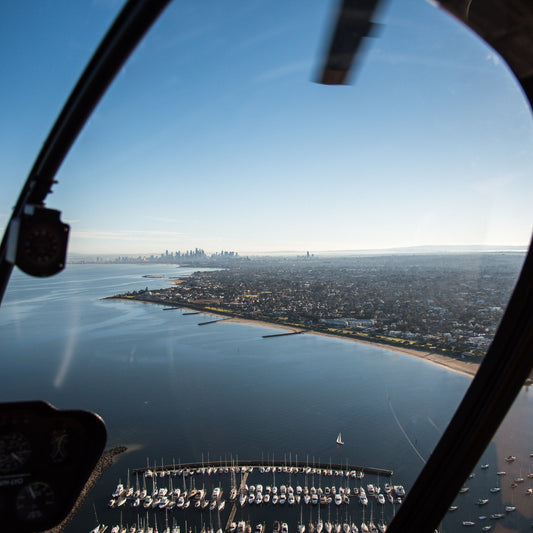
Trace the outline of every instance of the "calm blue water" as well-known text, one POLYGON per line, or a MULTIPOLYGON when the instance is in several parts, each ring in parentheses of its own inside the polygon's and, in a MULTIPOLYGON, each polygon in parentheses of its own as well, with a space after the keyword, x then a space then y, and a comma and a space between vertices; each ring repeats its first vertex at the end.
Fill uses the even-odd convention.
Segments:
MULTIPOLYGON (((427 459, 468 386, 471 379, 419 360, 375 347, 311 335, 263 339, 262 335, 279 331, 268 328, 225 322, 198 327, 205 315, 184 315, 181 310, 165 311, 159 306, 134 302, 102 301, 105 296, 146 287, 157 288, 170 285, 167 279, 142 278, 145 274, 188 275, 193 269, 148 265, 70 265, 65 272, 48 280, 37 280, 15 273, 0 312, 0 335, 2 348, 0 400, 5 401, 43 399, 60 408, 93 410, 102 416, 108 426, 108 446, 125 444, 131 448, 104 475, 67 532, 84 532, 94 527, 93 502, 101 521, 109 525, 119 522, 119 510, 108 510, 106 504, 120 477, 125 482, 128 469, 156 463, 235 458, 321 460, 394 469, 394 482, 410 487, 423 464, 418 454, 427 459), (334 440, 341 430, 345 446, 338 450, 334 440), (397 425, 388 399, 403 429, 397 425)), ((496 466, 486 471, 476 471, 476 478, 470 481, 471 492, 462 497, 460 509, 444 520, 443 531, 461 529, 461 520, 477 520, 478 515, 501 511, 502 502, 494 499, 481 511, 472 503, 496 483, 496 466)), ((259 510, 247 507, 235 517, 266 522, 268 532, 274 519, 286 519, 294 532, 302 511, 305 523, 318 512, 308 507, 279 510, 270 505, 259 510)), ((362 521, 361 507, 352 505, 330 510, 331 519, 362 521)), ((173 512, 184 531, 184 521, 200 531, 200 512, 173 512)), ((210 489, 219 484, 229 486, 229 478, 208 477, 194 481, 210 489)), ((518 401, 529 415, 533 412, 531 396, 526 390, 518 401)), ((480 463, 496 464, 495 451, 491 444, 480 463)), ((517 513, 505 519, 507 527, 523 524, 517 513)), ((266 485, 274 481, 255 474, 248 482, 266 485)), ((203 513, 202 520, 218 527, 218 517, 203 513)), ((123 509, 123 522, 136 520, 133 510, 123 509)), ((336 478, 321 481, 322 486, 342 483, 336 478)), ((229 510, 228 505, 220 518, 224 526, 229 510)), ((387 503, 386 520, 395 512, 387 503)), ((321 517, 327 519, 328 508, 322 508, 321 517)), ((158 513, 158 524, 164 523, 164 514, 158 513)), ((293 485, 305 483, 302 475, 293 485)), ((524 465, 524 477, 531 465, 524 465)), ((277 477, 277 485, 287 480, 277 477)))

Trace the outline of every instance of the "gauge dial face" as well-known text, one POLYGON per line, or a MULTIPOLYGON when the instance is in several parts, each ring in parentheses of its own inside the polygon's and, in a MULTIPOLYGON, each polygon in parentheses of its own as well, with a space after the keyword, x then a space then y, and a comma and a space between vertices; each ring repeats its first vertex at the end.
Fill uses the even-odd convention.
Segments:
POLYGON ((31 456, 31 444, 25 435, 19 432, 10 432, 0 436, 0 473, 6 473, 15 472, 23 468, 27 463, 31 456))
POLYGON ((15 500, 15 509, 19 519, 28 522, 37 522, 48 519, 54 512, 56 508, 56 496, 54 490, 48 483, 42 482, 32 482, 19 490, 15 500))

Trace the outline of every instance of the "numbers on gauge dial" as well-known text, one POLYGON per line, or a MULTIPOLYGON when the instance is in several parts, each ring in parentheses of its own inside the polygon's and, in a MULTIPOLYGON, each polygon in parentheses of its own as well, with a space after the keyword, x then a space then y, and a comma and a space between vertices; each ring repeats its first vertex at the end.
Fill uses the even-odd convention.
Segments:
POLYGON ((32 452, 30 443, 28 439, 23 433, 17 432, 9 432, 0 436, 0 473, 16 472, 25 466, 29 460, 32 452))

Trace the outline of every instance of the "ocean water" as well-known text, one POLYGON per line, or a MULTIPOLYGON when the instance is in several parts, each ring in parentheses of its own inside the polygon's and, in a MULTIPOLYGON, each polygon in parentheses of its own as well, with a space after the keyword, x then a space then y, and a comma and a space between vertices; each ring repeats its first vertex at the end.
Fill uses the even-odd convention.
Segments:
MULTIPOLYGON (((0 311, 2 401, 41 399, 63 409, 88 409, 101 415, 108 427, 108 446, 125 445, 129 448, 103 476, 66 532, 87 532, 95 525, 94 506, 100 521, 111 526, 120 522, 121 510, 107 508, 107 503, 120 478, 125 483, 128 470, 150 465, 208 460, 261 459, 287 464, 294 460, 319 461, 393 469, 393 482, 409 489, 442 433, 470 383, 470 378, 417 359, 376 347, 312 335, 300 335, 265 339, 261 337, 280 330, 225 321, 198 327, 198 323, 209 319, 202 315, 187 315, 181 310, 163 311, 161 306, 133 302, 101 300, 107 296, 131 290, 169 286, 168 277, 186 276, 194 270, 168 265, 70 265, 62 274, 46 280, 32 279, 15 272, 0 311), (334 441, 341 430, 345 446, 338 448, 334 441), (166 278, 144 278, 156 274, 166 278)), ((533 499, 523 494, 531 480, 504 496, 494 497, 481 509, 473 503, 498 482, 496 443, 490 444, 479 464, 490 463, 488 470, 476 469, 474 478, 467 481, 470 491, 457 497, 459 509, 444 518, 442 531, 459 531, 462 520, 473 520, 480 526, 479 515, 501 512, 505 504, 514 503, 519 509, 505 518, 505 527, 518 530, 531 526, 533 499)), ((270 532, 273 520, 286 520, 293 533, 299 520, 316 522, 318 509, 305 505, 292 508, 245 506, 234 518, 264 523, 270 532)), ((247 483, 343 486, 348 482, 342 478, 277 475, 253 473, 247 483)), ((168 519, 199 533, 202 524, 225 525, 230 508, 228 504, 221 515, 193 510, 169 512, 168 519)), ((521 416, 506 429, 509 439, 515 432, 520 442, 531 439, 533 405, 531 394, 525 389, 516 403, 521 416)), ((354 502, 347 506, 320 508, 322 520, 362 522, 362 507, 354 502)), ((195 476, 194 483, 209 490, 218 485, 229 491, 230 476, 195 476)), ((525 478, 533 464, 527 457, 512 467, 525 478)), ((122 511, 123 524, 137 521, 137 511, 125 506, 122 511)), ((364 511, 377 522, 382 513, 375 502, 364 511)), ((165 513, 149 511, 150 524, 156 516, 161 531, 165 513)), ((389 522, 396 509, 388 503, 383 510, 383 518, 389 522)), ((176 477, 171 482, 183 485, 183 479, 176 477)), ((364 484, 378 481, 369 477, 364 484)), ((351 487, 361 484, 350 480, 351 487)))

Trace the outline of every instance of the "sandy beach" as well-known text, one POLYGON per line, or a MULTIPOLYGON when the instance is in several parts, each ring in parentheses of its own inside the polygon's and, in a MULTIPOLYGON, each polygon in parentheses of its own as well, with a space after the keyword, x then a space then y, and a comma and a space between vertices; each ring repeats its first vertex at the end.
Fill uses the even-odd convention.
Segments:
MULTIPOLYGON (((480 364, 465 361, 461 361, 454 358, 443 355, 384 344, 380 343, 357 339, 301 328, 288 326, 281 324, 259 320, 241 318, 198 308, 188 307, 179 307, 187 312, 198 312, 202 314, 220 317, 224 319, 224 322, 230 322, 274 328, 290 332, 301 332, 308 334, 334 338, 346 341, 374 346, 427 361, 433 364, 438 365, 447 369, 470 377, 474 377, 480 364)), ((110 297, 104 299, 146 303, 152 303, 160 305, 166 305, 160 302, 152 302, 144 300, 139 300, 132 298, 110 297)))
MULTIPOLYGON (((284 330, 288 332, 303 332, 303 333, 333 338, 356 343, 374 346, 398 353, 425 360, 433 364, 441 366, 458 373, 473 377, 477 371, 479 364, 457 360, 453 358, 429 352, 424 352, 406 348, 391 346, 391 345, 350 338, 345 336, 330 334, 301 328, 289 327, 280 324, 250 319, 230 318, 225 322, 235 322, 252 325, 256 325, 284 330)), ((205 313, 209 315, 215 313, 205 313)))

